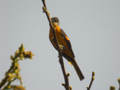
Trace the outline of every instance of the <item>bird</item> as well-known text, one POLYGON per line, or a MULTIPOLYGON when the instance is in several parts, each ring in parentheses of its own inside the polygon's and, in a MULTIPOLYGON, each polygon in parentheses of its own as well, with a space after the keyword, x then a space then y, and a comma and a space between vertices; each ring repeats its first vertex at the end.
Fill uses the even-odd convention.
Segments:
POLYGON ((57 51, 59 51, 58 48, 58 46, 61 50, 62 55, 71 65, 72 63, 72 65, 74 68, 80 80, 83 80, 84 78, 84 76, 80 69, 78 64, 77 63, 75 59, 75 56, 73 52, 70 40, 66 34, 63 30, 63 28, 62 30, 59 24, 60 24, 58 17, 51 17, 51 22, 54 28, 51 28, 50 26, 49 35, 49 39, 53 46, 57 51), (53 30, 52 29, 54 29, 54 33, 53 30), (55 36, 54 34, 55 32, 55 36))

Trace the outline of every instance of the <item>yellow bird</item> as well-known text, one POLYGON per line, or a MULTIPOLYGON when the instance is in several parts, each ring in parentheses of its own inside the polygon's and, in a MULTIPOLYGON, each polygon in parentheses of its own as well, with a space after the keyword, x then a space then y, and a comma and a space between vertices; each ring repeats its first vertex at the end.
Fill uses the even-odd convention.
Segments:
POLYGON ((84 78, 84 77, 77 63, 76 62, 74 54, 72 50, 72 49, 70 41, 68 37, 62 29, 60 28, 59 23, 59 19, 56 17, 52 17, 51 20, 52 23, 55 30, 54 30, 56 35, 56 39, 55 41, 55 39, 53 32, 51 28, 50 28, 49 32, 50 30, 49 34, 49 38, 52 44, 56 50, 58 50, 57 45, 58 42, 59 47, 62 51, 62 56, 68 60, 68 62, 72 64, 80 80, 83 80, 84 78), (56 42, 56 40, 58 41, 56 42))

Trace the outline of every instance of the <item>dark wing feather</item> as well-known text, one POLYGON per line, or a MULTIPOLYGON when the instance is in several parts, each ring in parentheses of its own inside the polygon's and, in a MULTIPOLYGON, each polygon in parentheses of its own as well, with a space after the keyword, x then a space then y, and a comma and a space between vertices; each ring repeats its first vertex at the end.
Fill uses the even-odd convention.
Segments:
POLYGON ((73 54, 72 47, 70 41, 71 40, 67 40, 66 37, 68 37, 65 32, 61 29, 62 35, 63 36, 65 41, 66 41, 67 45, 73 56, 74 58, 74 52, 73 54))

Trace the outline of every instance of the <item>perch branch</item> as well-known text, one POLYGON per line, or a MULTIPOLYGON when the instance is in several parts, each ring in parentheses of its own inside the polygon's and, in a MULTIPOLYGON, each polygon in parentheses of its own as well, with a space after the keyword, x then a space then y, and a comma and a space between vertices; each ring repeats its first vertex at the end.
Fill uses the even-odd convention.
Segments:
POLYGON ((66 73, 63 60, 61 53, 59 53, 59 63, 60 63, 63 74, 65 82, 65 84, 61 84, 67 89, 65 90, 70 90, 69 83, 69 78, 68 80, 69 72, 67 75, 66 73))
POLYGON ((70 75, 67 75, 65 69, 63 60, 61 50, 59 47, 58 42, 56 38, 55 30, 51 21, 50 13, 48 12, 45 0, 42 0, 43 6, 43 10, 46 15, 49 22, 49 25, 52 31, 55 38, 55 42, 57 43, 57 47, 59 54, 59 60, 63 74, 64 78, 65 84, 61 84, 65 87, 66 90, 70 90, 68 76, 70 75))

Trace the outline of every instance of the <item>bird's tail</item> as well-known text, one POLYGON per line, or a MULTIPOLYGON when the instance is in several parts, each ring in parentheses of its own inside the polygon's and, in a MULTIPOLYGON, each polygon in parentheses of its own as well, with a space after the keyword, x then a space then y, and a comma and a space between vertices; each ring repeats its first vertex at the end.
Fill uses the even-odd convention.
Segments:
POLYGON ((71 62, 78 76, 81 81, 82 79, 83 81, 84 77, 77 63, 76 62, 74 58, 72 61, 73 62, 71 62))

